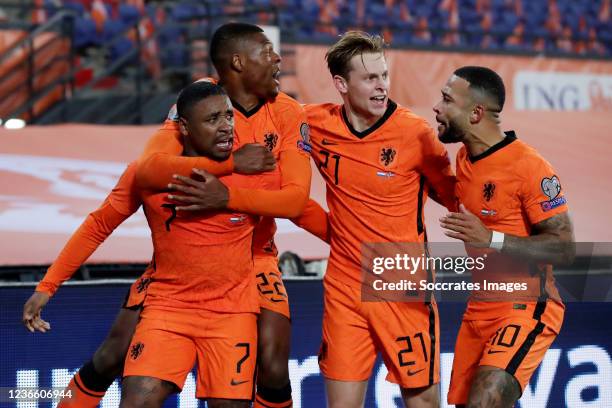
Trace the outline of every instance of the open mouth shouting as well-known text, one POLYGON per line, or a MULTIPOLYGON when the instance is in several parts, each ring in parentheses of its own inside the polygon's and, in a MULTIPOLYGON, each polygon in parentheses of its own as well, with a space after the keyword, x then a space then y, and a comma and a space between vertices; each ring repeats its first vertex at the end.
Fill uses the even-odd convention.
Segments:
POLYGON ((280 86, 280 68, 279 68, 275 70, 275 71, 272 75, 272 77, 276 85, 276 86, 280 86))
POLYGON ((370 102, 371 100, 373 102, 375 106, 382 108, 386 107, 387 97, 386 95, 378 95, 370 98, 370 102))
POLYGON ((233 146, 233 141, 234 141, 232 136, 224 136, 218 139, 217 138, 215 145, 217 149, 218 150, 222 152, 227 152, 232 150, 233 146))

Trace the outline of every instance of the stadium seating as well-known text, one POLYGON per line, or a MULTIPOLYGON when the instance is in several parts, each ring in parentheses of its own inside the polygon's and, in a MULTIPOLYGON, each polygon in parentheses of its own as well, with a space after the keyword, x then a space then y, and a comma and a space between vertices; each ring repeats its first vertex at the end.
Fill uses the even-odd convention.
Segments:
MULTIPOLYGON (((53 17, 60 9, 68 10, 74 15, 72 36, 74 48, 83 60, 85 66, 101 73, 107 65, 117 67, 116 77, 128 64, 145 66, 145 74, 155 81, 162 75, 186 75, 189 66, 206 66, 206 50, 208 37, 215 26, 230 20, 279 25, 284 43, 332 43, 344 30, 357 29, 383 34, 391 46, 457 50, 530 53, 567 56, 609 57, 612 53, 611 0, 576 1, 572 0, 205 0, 152 1, 144 5, 144 0, 41 0, 33 2, 37 8, 30 11, 30 24, 41 24, 53 17), (104 66, 89 61, 90 55, 103 55, 104 66), (88 52, 98 48, 103 52, 88 52), (133 57, 123 58, 130 53, 133 57)), ((198 70, 210 73, 208 68, 198 70)))
MULTIPOLYGON (((612 31, 609 0, 578 1, 566 0, 376 0, 369 1, 359 0, 234 0, 228 3, 217 0, 208 1, 207 8, 200 2, 186 0, 150 3, 144 8, 143 1, 105 1, 109 19, 121 21, 126 26, 135 25, 146 14, 157 28, 158 41, 168 43, 168 34, 173 31, 172 40, 177 40, 176 29, 164 30, 163 24, 184 23, 208 12, 217 13, 229 7, 240 10, 250 7, 276 7, 279 13, 277 20, 285 36, 299 42, 332 41, 339 32, 354 28, 385 33, 397 46, 423 46, 464 47, 482 49, 600 55, 609 55, 612 51, 612 31), (169 21, 158 21, 160 7, 165 10, 169 21)), ((96 0, 63 0, 63 6, 72 10, 80 17, 88 17, 96 0)), ((95 41, 85 41, 91 34, 89 20, 80 20, 75 38, 79 46, 95 44, 95 41)), ((59 1, 46 0, 45 5, 49 17, 59 1)), ((263 20, 262 15, 255 15, 254 21, 263 20)))

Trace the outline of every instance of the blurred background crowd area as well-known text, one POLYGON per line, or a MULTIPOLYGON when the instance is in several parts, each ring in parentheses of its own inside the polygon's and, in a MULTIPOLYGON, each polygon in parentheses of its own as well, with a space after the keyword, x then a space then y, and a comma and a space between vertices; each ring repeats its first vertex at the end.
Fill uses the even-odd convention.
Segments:
MULTIPOLYGON (((169 43, 184 43, 189 29, 174 27, 207 15, 233 15, 248 14, 248 20, 256 24, 277 25, 294 41, 309 42, 332 41, 339 34, 351 28, 383 33, 386 39, 395 46, 473 47, 479 50, 529 51, 586 55, 609 55, 612 50, 612 26, 610 22, 610 0, 339 0, 259 0, 189 1, 97 0, 36 0, 31 2, 29 12, 24 8, 10 16, 35 24, 41 24, 61 9, 70 9, 76 16, 74 39, 78 47, 95 46, 116 33, 126 32, 128 39, 134 40, 128 30, 138 23, 144 37, 154 36, 161 47, 169 43)), ((10 18, 8 10, 4 10, 4 19, 10 18)), ((179 63, 170 57, 168 63, 179 63)), ((203 31, 207 27, 193 27, 203 31)))
POLYGON ((134 0, 0 0, 0 97, 7 96, 0 104, 0 117, 19 116, 32 119, 48 107, 36 94, 52 93, 51 78, 61 78, 71 97, 77 90, 82 97, 104 90, 143 92, 142 87, 154 88, 158 92, 175 92, 195 78, 215 73, 207 58, 207 41, 216 27, 227 21, 236 20, 277 27, 282 41, 283 75, 292 75, 291 44, 329 44, 348 29, 359 29, 374 33, 381 33, 392 47, 470 52, 608 59, 612 54, 612 25, 610 21, 611 0, 272 0, 205 0, 156 1, 134 0), (29 88, 29 95, 15 95, 14 89, 29 88), (22 74, 15 74, 16 67, 22 67, 22 74), (41 82, 48 82, 48 87, 41 86, 41 82), (49 59, 43 57, 46 48, 49 59))

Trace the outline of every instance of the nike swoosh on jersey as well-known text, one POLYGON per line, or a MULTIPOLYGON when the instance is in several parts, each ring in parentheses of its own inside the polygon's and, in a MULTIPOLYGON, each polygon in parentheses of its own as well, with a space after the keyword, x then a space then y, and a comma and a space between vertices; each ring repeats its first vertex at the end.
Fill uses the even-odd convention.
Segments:
POLYGON ((407 375, 409 376, 413 376, 425 370, 425 368, 422 369, 414 371, 409 370, 408 372, 407 370, 407 375))

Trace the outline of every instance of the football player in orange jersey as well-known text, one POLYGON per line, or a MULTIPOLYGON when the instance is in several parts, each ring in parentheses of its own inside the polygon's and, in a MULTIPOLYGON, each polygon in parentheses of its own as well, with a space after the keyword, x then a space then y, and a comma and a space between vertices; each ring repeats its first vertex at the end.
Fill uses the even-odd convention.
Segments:
MULTIPOLYGON (((50 324, 41 317, 42 310, 63 283, 74 275, 79 268, 114 230, 118 226, 138 210, 142 203, 134 181, 137 163, 133 162, 129 164, 116 185, 100 207, 89 215, 70 239, 25 304, 22 319, 27 330, 45 332, 51 329, 50 324)), ((68 387, 71 396, 59 402, 58 408, 96 408, 115 378, 121 374, 128 347, 139 317, 152 269, 150 264, 143 275, 132 284, 124 302, 107 336, 91 358, 75 374, 68 387)), ((254 174, 274 169, 275 160, 265 147, 257 144, 246 144, 232 154, 234 172, 242 174, 254 174)), ((215 174, 222 174, 218 163, 211 160, 207 163, 205 158, 200 158, 200 166, 215 174)), ((156 132, 162 133, 171 132, 166 127, 171 126, 174 133, 174 121, 170 120, 156 132)))
POLYGON ((457 153, 457 196, 461 204, 459 212, 451 212, 440 220, 447 236, 466 242, 468 251, 486 251, 487 257, 484 270, 472 272, 472 280, 480 285, 472 291, 457 339, 448 402, 460 406, 496 408, 511 408, 517 402, 529 380, 559 332, 563 321, 564 307, 554 283, 551 264, 570 263, 575 253, 573 231, 564 194, 559 179, 551 165, 532 148, 517 138, 514 132, 503 132, 500 127, 500 116, 505 100, 505 87, 499 75, 488 68, 470 66, 457 69, 442 89, 442 99, 434 106, 440 140, 446 143, 462 142, 464 146, 457 153), (518 289, 514 292, 496 291, 484 286, 487 281, 501 282, 518 289))
MULTIPOLYGON (((426 239, 423 210, 429 189, 434 190, 442 203, 450 209, 454 208, 454 179, 446 151, 425 120, 389 99, 389 76, 382 37, 354 31, 345 34, 327 51, 326 60, 335 87, 342 98, 343 104, 305 105, 311 132, 312 155, 326 183, 331 235, 331 251, 324 283, 325 290, 322 343, 319 358, 319 365, 325 378, 328 406, 332 408, 363 408, 368 381, 375 363, 377 353, 381 353, 388 372, 387 380, 399 385, 405 407, 439 407, 439 324, 436 303, 424 293, 420 300, 396 302, 386 300, 362 301, 362 248, 369 243, 424 243, 426 239)), ((420 271, 418 279, 433 280, 433 271, 420 271)))
MULTIPOLYGON (((196 397, 206 399, 209 407, 249 407, 253 395, 256 360, 257 318, 259 302, 253 269, 251 244, 257 217, 230 210, 193 214, 178 213, 165 192, 142 191, 145 213, 152 235, 154 250, 154 268, 142 311, 125 361, 121 408, 160 407, 170 394, 181 389, 188 374, 197 362, 197 376, 196 397)), ((182 90, 176 102, 184 144, 183 155, 189 157, 203 156, 220 162, 229 158, 233 149, 234 110, 223 87, 206 82, 196 82, 182 90)), ((232 174, 221 178, 230 186, 247 187, 258 184, 257 177, 232 174)))

